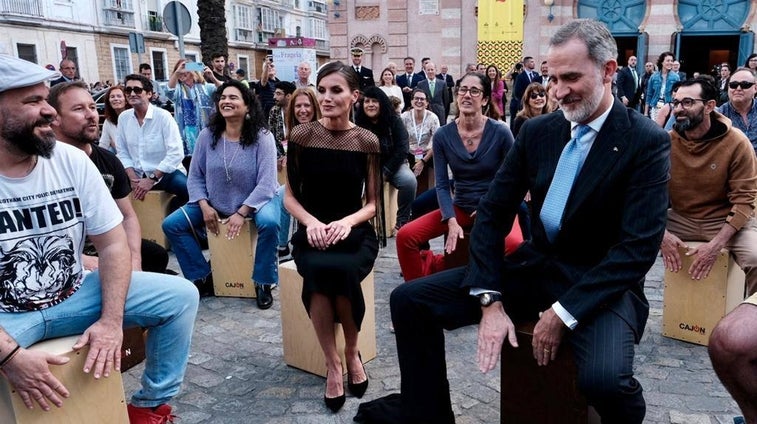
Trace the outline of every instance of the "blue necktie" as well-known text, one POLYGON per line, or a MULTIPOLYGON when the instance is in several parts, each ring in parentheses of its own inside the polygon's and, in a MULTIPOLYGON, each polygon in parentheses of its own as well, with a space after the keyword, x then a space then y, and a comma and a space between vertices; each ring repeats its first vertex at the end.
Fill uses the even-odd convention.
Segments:
POLYGON ((589 143, 579 141, 587 135, 591 128, 585 125, 578 125, 575 130, 575 136, 567 143, 562 152, 551 184, 548 190, 540 215, 546 234, 550 242, 554 241, 560 229, 565 206, 574 182, 581 167, 581 158, 589 143))

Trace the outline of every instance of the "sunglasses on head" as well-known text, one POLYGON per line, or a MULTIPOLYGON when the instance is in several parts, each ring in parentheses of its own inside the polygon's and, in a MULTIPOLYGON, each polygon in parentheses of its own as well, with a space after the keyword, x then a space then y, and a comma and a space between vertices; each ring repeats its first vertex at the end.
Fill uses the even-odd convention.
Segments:
POLYGON ((740 88, 744 89, 748 89, 755 85, 755 83, 754 82, 742 81, 732 81, 727 85, 732 89, 740 88))
POLYGON ((128 86, 130 87, 125 87, 124 92, 127 94, 131 94, 132 92, 138 95, 142 94, 144 90, 142 87, 132 87, 128 86))
POLYGON ((547 93, 543 92, 531 92, 529 97, 532 99, 536 99, 538 97, 545 97, 547 93))

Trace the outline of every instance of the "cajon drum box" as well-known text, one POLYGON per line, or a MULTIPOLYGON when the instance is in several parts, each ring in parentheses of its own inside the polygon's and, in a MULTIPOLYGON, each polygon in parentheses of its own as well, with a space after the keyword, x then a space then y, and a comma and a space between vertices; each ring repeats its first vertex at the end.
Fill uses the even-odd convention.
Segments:
POLYGON ((254 284, 251 278, 257 241, 257 230, 252 220, 246 218, 245 223, 241 228, 239 236, 232 240, 226 239, 227 225, 219 223, 219 236, 208 233, 208 244, 210 253, 214 290, 216 296, 255 298, 256 294, 254 284))
POLYGON ((593 408, 589 407, 577 384, 577 372, 571 348, 567 342, 561 343, 557 358, 546 366, 540 367, 533 356, 532 345, 534 322, 515 325, 519 348, 514 348, 505 340, 501 354, 501 424, 576 424, 599 423, 599 418, 593 408))
POLYGON ((388 183, 384 183, 383 188, 383 203, 385 222, 385 237, 391 237, 392 230, 396 226, 397 222, 398 199, 397 198, 398 194, 397 189, 388 183))
MULTIPOLYGON (((740 303, 745 297, 745 274, 725 249, 720 252, 707 278, 700 280, 693 280, 687 272, 695 257, 685 255, 685 248, 680 253, 682 261, 682 269, 675 274, 666 269, 664 279, 664 296, 662 334, 667 337, 707 346, 710 335, 717 322, 740 303)), ((703 244, 700 242, 685 242, 691 248, 703 244)))
POLYGON ((154 190, 147 193, 143 201, 137 200, 130 196, 131 202, 139 221, 143 238, 156 243, 167 249, 169 248, 168 240, 162 230, 162 223, 168 213, 169 204, 174 195, 164 191, 154 190))
POLYGON ((38 424, 129 424, 121 373, 112 371, 109 377, 95 380, 92 373, 86 375, 82 370, 89 347, 75 352, 71 349, 79 335, 43 341, 32 346, 29 350, 37 350, 69 357, 69 362, 63 365, 50 365, 51 372, 66 386, 70 393, 70 397, 63 400, 63 408, 57 408, 51 404, 51 411, 45 412, 37 405, 31 410, 27 409, 20 397, 10 386, 4 378, 0 378, 0 423, 38 424))
MULTIPOLYGON (((281 320, 282 325, 284 361, 288 365, 326 378, 326 368, 324 354, 319 344, 311 321, 302 303, 301 297, 302 289, 302 278, 297 272, 294 260, 279 265, 281 320)), ((358 346, 364 363, 372 360, 377 355, 376 344, 374 295, 374 284, 373 271, 361 283, 366 309, 359 336, 358 346)), ((342 363, 345 364, 344 351, 345 344, 341 324, 335 324, 337 349, 341 356, 342 363)), ((347 373, 347 368, 343 365, 343 371, 347 373)))
POLYGON ((137 365, 145 359, 145 344, 146 330, 139 327, 134 327, 123 330, 123 339, 121 351, 121 372, 124 372, 137 365))

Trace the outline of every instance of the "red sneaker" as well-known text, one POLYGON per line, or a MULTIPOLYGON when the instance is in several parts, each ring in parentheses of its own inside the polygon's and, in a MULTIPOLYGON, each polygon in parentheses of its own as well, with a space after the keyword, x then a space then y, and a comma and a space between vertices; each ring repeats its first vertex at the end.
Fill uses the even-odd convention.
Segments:
POLYGON ((130 424, 159 424, 174 423, 175 416, 171 414, 172 410, 171 406, 167 404, 160 405, 154 409, 149 407, 137 407, 129 403, 127 406, 128 415, 130 424))

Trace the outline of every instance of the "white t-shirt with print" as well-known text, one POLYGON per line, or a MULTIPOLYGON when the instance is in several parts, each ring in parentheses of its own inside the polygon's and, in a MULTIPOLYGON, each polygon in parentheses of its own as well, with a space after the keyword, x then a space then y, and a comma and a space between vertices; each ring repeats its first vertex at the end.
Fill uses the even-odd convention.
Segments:
POLYGON ((86 235, 103 234, 120 224, 123 219, 99 172, 83 151, 61 142, 57 142, 50 160, 40 157, 37 164, 30 174, 21 178, 10 178, 0 175, 0 311, 13 312, 40 310, 58 304, 73 294, 81 285, 83 273, 81 255, 86 235))

